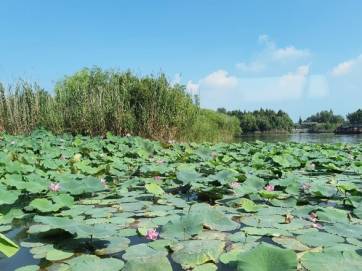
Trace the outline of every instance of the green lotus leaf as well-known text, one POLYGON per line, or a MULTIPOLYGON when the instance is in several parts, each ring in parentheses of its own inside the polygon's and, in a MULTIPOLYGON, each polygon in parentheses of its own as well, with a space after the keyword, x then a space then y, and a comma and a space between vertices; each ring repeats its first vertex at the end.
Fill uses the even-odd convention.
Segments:
POLYGON ((135 259, 150 259, 156 257, 161 258, 159 257, 164 257, 169 253, 165 251, 158 251, 153 249, 145 244, 140 244, 138 245, 133 245, 126 249, 126 253, 122 256, 122 258, 128 261, 128 260, 135 259))
POLYGON ((18 198, 20 194, 20 191, 16 191, 0 190, 0 205, 7 204, 11 204, 15 203, 18 198))
POLYGON ((92 176, 87 176, 81 181, 84 182, 85 188, 85 192, 89 192, 90 193, 99 191, 104 190, 104 184, 98 179, 92 176))
POLYGON ((338 251, 329 251, 327 252, 308 252, 302 256, 301 261, 302 265, 311 271, 321 271, 319 270, 328 271, 333 271, 337 270, 342 271, 359 270, 362 265, 362 257, 361 255, 351 251, 340 252, 338 251))
POLYGON ((297 199, 294 197, 289 197, 285 199, 278 199, 274 198, 270 200, 270 202, 273 206, 289 208, 296 206, 297 202, 297 199))
POLYGON ((276 191, 261 190, 257 192, 263 197, 267 199, 277 198, 279 197, 279 193, 275 192, 276 191))
POLYGON ((332 251, 347 251, 362 252, 359 247, 355 246, 356 245, 344 244, 339 244, 338 246, 326 247, 323 248, 324 253, 325 252, 332 251))
POLYGON ((171 220, 179 219, 181 217, 178 215, 168 215, 170 216, 157 217, 152 219, 151 221, 155 224, 160 225, 164 225, 166 224, 171 220))
POLYGON ((208 147, 200 147, 197 149, 195 149, 194 153, 199 157, 204 160, 209 160, 213 159, 212 155, 210 154, 212 154, 212 150, 208 147))
POLYGON ((189 215, 180 217, 179 219, 170 221, 162 227, 162 231, 160 236, 167 239, 176 240, 187 240, 201 232, 203 228, 203 221, 202 216, 194 214, 189 215))
MULTIPOLYGON (((235 243, 231 245, 230 251, 234 252, 235 251, 241 252, 245 252, 250 250, 258 245, 260 243, 255 242, 251 242, 250 240, 247 240, 247 242, 241 242, 235 243)), ((250 236, 248 236, 248 239, 249 239, 250 236)))
POLYGON ((62 250, 55 249, 50 251, 46 253, 46 259, 50 261, 57 261, 66 259, 71 257, 75 254, 73 253, 75 252, 71 251, 62 250))
POLYGON ((130 259, 125 265, 123 269, 123 271, 141 271, 139 270, 146 271, 160 271, 158 270, 167 271, 171 271, 173 270, 171 264, 167 258, 165 257, 153 257, 151 258, 140 258, 130 259))
POLYGON ((205 264, 204 264, 197 266, 192 270, 194 271, 216 271, 218 268, 215 264, 211 263, 207 263, 205 264))
POLYGON ((281 245, 286 248, 299 251, 306 251, 310 249, 309 247, 303 244, 298 240, 293 237, 273 237, 272 240, 276 243, 281 245))
POLYGON ((54 248, 53 244, 48 244, 46 245, 32 248, 30 251, 30 253, 34 254, 33 257, 37 259, 45 258, 47 253, 50 251, 54 250, 54 248))
POLYGON ((362 205, 361 203, 358 207, 353 210, 353 214, 355 214, 358 218, 362 219, 362 205))
POLYGON ((188 267, 192 266, 193 267, 205 263, 209 261, 217 262, 223 250, 225 243, 221 241, 217 240, 191 240, 187 241, 183 241, 169 246, 174 252, 170 255, 175 262, 180 263, 184 267, 188 267))
POLYGON ((71 196, 67 194, 60 194, 52 197, 53 201, 60 204, 63 207, 67 207, 69 208, 73 206, 74 204, 74 198, 71 196))
POLYGON ((105 238, 99 239, 101 240, 93 241, 92 243, 95 249, 94 253, 99 256, 102 255, 107 255, 117 253, 126 249, 127 249, 128 245, 131 241, 127 238, 121 237, 116 237, 112 236, 114 237, 105 238))
POLYGON ((152 242, 149 242, 147 245, 155 250, 160 251, 164 251, 168 252, 170 248, 168 247, 171 245, 175 243, 175 242, 168 240, 156 240, 152 242))
POLYGON ((74 271, 94 270, 95 271, 117 271, 121 270, 124 266, 124 262, 122 260, 115 258, 107 258, 101 259, 97 258, 99 259, 87 259, 72 266, 71 270, 74 271))
POLYGON ((32 225, 28 228, 30 229, 27 231, 29 234, 34 234, 42 232, 48 232, 51 228, 51 226, 49 225, 32 225))
POLYGON ((229 218, 223 212, 213 209, 211 209, 206 211, 203 215, 204 226, 212 230, 225 231, 230 231, 236 229, 240 227, 239 223, 233 221, 229 218))
MULTIPOLYGON (((66 191, 73 195, 79 195, 83 193, 84 193, 85 189, 84 183, 80 181, 78 181, 74 179, 71 179, 66 182, 62 182, 61 185, 61 187, 62 191, 66 191)), ((104 189, 104 184, 103 187, 104 189)))
POLYGON ((57 211, 62 207, 60 203, 54 203, 54 204, 49 200, 42 198, 39 198, 35 199, 28 205, 42 212, 50 212, 57 211))
POLYGON ((227 234, 217 231, 211 231, 207 230, 207 231, 204 230, 195 237, 193 238, 200 240, 222 240, 222 241, 226 239, 227 234))
POLYGON ((4 235, 0 233, 0 252, 4 254, 5 256, 10 257, 11 257, 20 249, 19 246, 12 241, 4 235))
POLYGON ((335 193, 332 188, 333 187, 321 185, 317 184, 318 185, 313 185, 311 189, 310 188, 310 193, 313 193, 315 196, 320 197, 331 197, 335 193))
POLYGON ((245 232, 236 232, 238 233, 231 234, 227 236, 227 240, 228 239, 233 242, 243 242, 241 243, 253 242, 258 241, 256 240, 260 239, 260 236, 254 236, 250 235, 246 237, 245 236, 245 232))
POLYGON ((148 192, 156 195, 160 195, 164 193, 165 193, 163 189, 158 185, 153 183, 149 184, 146 184, 145 187, 148 192))
POLYGON ((121 229, 123 230, 119 230, 118 233, 119 236, 129 237, 132 236, 136 236, 137 234, 137 230, 135 229, 121 229))
POLYGON ((332 222, 343 221, 347 221, 347 212, 343 210, 331 208, 332 207, 329 207, 325 208, 319 208, 317 212, 316 212, 318 216, 318 219, 322 221, 332 222))
POLYGON ((269 216, 255 216, 243 217, 239 220, 243 223, 250 226, 265 228, 266 227, 273 227, 273 224, 276 223, 280 223, 284 222, 285 218, 280 215, 271 215, 269 216))
POLYGON ((177 179, 183 182, 184 186, 185 185, 191 182, 195 182, 201 180, 202 175, 194 170, 182 170, 176 173, 176 175, 177 179))
POLYGON ((281 236, 292 236, 294 235, 289 232, 281 229, 265 228, 259 228, 249 227, 246 227, 242 228, 243 231, 248 233, 249 235, 268 236, 278 237, 281 236))
POLYGON ((232 252, 223 253, 220 257, 220 261, 223 263, 232 267, 237 267, 237 257, 240 253, 240 251, 230 251, 232 252))
POLYGON ((37 265, 30 265, 22 267, 21 267, 14 270, 15 271, 37 271, 39 270, 39 266, 37 265))
POLYGON ((281 156, 276 155, 272 157, 272 160, 283 167, 284 168, 286 168, 290 166, 290 164, 287 159, 286 159, 282 156, 281 156))
POLYGON ((354 238, 361 238, 362 226, 361 224, 357 224, 347 223, 347 220, 346 223, 335 223, 332 225, 326 225, 324 228, 327 232, 335 234, 340 236, 354 238))
POLYGON ((288 271, 293 271, 297 270, 298 261, 296 253, 292 250, 286 249, 282 249, 272 245, 262 242, 258 246, 251 250, 247 252, 242 253, 237 256, 237 270, 244 271, 281 271, 279 270, 288 271))
POLYGON ((303 243, 307 245, 315 247, 318 246, 326 247, 329 246, 336 246, 341 243, 345 241, 342 237, 336 235, 323 232, 311 232, 309 233, 305 233, 298 236, 297 239, 301 241, 303 243))

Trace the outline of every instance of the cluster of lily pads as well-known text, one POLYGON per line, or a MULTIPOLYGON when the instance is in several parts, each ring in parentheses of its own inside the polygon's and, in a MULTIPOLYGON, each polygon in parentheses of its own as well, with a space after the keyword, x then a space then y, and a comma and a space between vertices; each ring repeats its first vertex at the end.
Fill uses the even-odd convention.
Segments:
POLYGON ((341 144, 276 143, 232 143, 204 144, 152 141, 132 136, 119 137, 108 133, 105 138, 65 135, 56 136, 45 130, 35 130, 29 135, 16 136, 5 134, 1 135, 0 151, 0 252, 15 259, 19 249, 28 248, 38 264, 21 267, 16 271, 49 270, 199 270, 335 270, 359 270, 362 263, 362 195, 361 190, 362 146, 341 144), (21 241, 5 236, 17 221, 23 221, 29 237, 21 241))

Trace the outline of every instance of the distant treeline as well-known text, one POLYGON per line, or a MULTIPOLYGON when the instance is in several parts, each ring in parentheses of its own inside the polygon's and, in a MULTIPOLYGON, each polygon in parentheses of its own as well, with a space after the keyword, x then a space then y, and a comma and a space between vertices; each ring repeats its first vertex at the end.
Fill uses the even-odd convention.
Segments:
POLYGON ((94 136, 99 135, 105 135, 108 130, 116 135, 124 135, 128 133, 155 140, 204 141, 214 141, 225 140, 241 133, 239 122, 237 118, 213 111, 199 108, 198 96, 192 97, 181 84, 171 85, 164 74, 142 77, 134 75, 130 71, 122 72, 111 70, 104 71, 97 66, 91 69, 85 68, 70 76, 65 76, 57 82, 53 91, 53 95, 41 88, 38 84, 20 80, 14 84, 8 85, 0 84, 0 131, 14 134, 21 134, 28 133, 38 127, 44 127, 56 134, 68 133, 94 136))
POLYGON ((228 115, 237 117, 240 121, 240 126, 243 132, 244 133, 271 132, 278 133, 282 133, 291 132, 294 127, 293 122, 287 113, 281 110, 280 109, 277 113, 273 110, 269 109, 265 109, 256 110, 252 112, 248 112, 239 110, 228 111, 224 108, 218 108, 217 111, 228 115))
MULTIPOLYGON (((305 119, 304 122, 317 122, 318 124, 309 127, 310 132, 332 132, 339 126, 345 123, 345 120, 343 116, 339 115, 334 115, 332 108, 330 111, 324 110, 322 111, 305 119)), ((301 124, 301 117, 299 121, 301 124)))

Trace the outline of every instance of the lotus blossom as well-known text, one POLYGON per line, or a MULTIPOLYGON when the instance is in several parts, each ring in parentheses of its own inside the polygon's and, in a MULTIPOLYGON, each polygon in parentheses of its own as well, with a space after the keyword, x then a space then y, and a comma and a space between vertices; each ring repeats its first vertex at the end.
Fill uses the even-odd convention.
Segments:
POLYGON ((313 224, 313 227, 318 229, 323 230, 324 228, 319 224, 313 224))
POLYGON ((67 157, 63 155, 62 154, 60 158, 63 160, 67 159, 65 158, 67 157))
POLYGON ((274 186, 272 185, 268 185, 264 187, 265 190, 270 191, 274 191, 274 186))
POLYGON ((301 188, 304 190, 309 189, 310 189, 313 187, 309 184, 303 184, 301 188))
POLYGON ((106 179, 104 178, 102 178, 100 179, 101 183, 106 184, 106 179))
POLYGON ((132 135, 129 133, 126 134, 127 138, 128 137, 132 135))
POLYGON ((64 142, 65 140, 64 139, 60 139, 60 142, 64 142))
POLYGON ((160 164, 164 163, 164 160, 158 160, 157 163, 160 164))
POLYGON ((155 161, 154 160, 154 158, 150 157, 149 160, 151 162, 155 161))
POLYGON ((234 189, 232 188, 236 187, 240 186, 240 183, 236 182, 233 182, 230 184, 230 188, 234 189))
POLYGON ((353 159, 355 157, 353 155, 349 155, 348 157, 349 159, 353 159))
POLYGON ((15 143, 15 141, 11 141, 11 143, 9 144, 14 145, 15 143))
POLYGON ((59 146, 59 149, 63 149, 63 146, 59 146))
POLYGON ((60 184, 56 184, 52 183, 51 184, 48 188, 48 190, 54 191, 54 192, 59 190, 61 188, 60 184))
POLYGON ((312 222, 316 222, 316 218, 310 217, 306 217, 305 220, 312 222))
POLYGON ((158 180, 157 181, 161 180, 161 177, 159 176, 154 176, 154 180, 158 180))
POLYGON ((104 157, 104 154, 102 153, 99 154, 100 157, 104 157))
POLYGON ((311 163, 313 164, 309 164, 308 166, 310 169, 314 169, 315 168, 315 164, 311 163))
POLYGON ((157 231, 153 230, 149 230, 148 229, 146 238, 152 240, 157 240, 157 238, 159 233, 157 231))
POLYGON ((102 139, 104 139, 104 136, 102 135, 99 137, 102 139))
POLYGON ((216 157, 216 153, 214 152, 212 152, 211 155, 212 157, 216 157))
POLYGON ((177 141, 175 140, 169 140, 168 143, 171 143, 169 144, 174 143, 177 141))
POLYGON ((349 146, 347 146, 346 149, 349 150, 352 148, 349 146))

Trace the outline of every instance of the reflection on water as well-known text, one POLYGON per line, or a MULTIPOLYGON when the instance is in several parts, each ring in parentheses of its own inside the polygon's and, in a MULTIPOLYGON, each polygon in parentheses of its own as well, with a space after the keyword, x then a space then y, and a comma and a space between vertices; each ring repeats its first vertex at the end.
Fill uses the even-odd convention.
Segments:
POLYGON ((231 142, 238 143, 244 142, 251 143, 258 140, 268 143, 273 142, 271 143, 284 142, 302 142, 322 144, 323 143, 333 144, 337 143, 360 144, 362 141, 362 134, 356 135, 336 135, 332 133, 322 133, 318 134, 310 133, 297 133, 295 134, 258 134, 244 135, 238 138, 236 138, 231 142))

